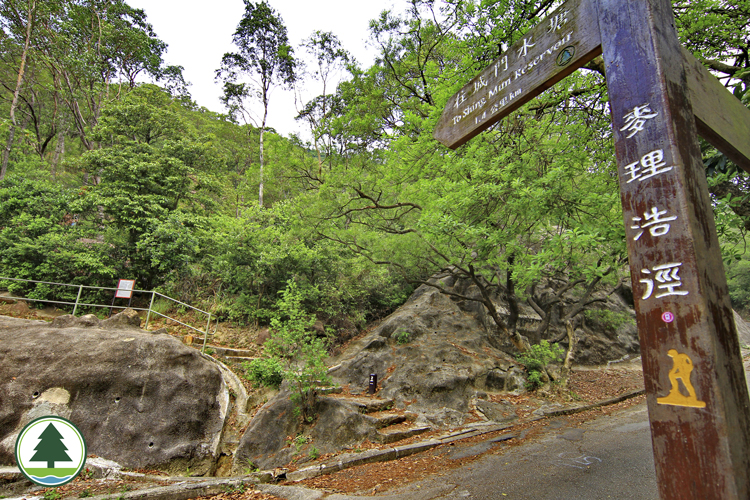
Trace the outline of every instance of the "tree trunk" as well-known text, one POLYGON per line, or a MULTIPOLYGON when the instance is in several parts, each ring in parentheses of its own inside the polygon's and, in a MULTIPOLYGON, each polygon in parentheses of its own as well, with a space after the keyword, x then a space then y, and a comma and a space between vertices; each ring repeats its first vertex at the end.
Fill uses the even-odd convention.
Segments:
POLYGON ((67 133, 67 128, 61 128, 60 132, 58 132, 58 138, 57 143, 55 148, 55 152, 51 162, 51 175, 53 179, 56 177, 57 168, 61 160, 64 156, 65 152, 65 141, 67 133))
POLYGON ((26 61, 30 42, 32 26, 32 17, 36 4, 36 0, 29 0, 28 16, 26 34, 24 48, 22 54, 14 95, 10 109, 10 114, 11 124, 8 139, 0 168, 0 180, 4 180, 15 133, 16 122, 15 115, 15 110, 17 106, 24 75, 26 61))
POLYGON ((264 137, 265 119, 263 125, 260 130, 260 160, 259 183, 259 207, 263 208, 264 204, 263 198, 264 184, 263 173, 264 175, 264 137))
POLYGON ((578 340, 573 327, 571 321, 567 320, 565 325, 569 344, 562 369, 562 378, 563 384, 566 383, 570 373, 576 345, 578 340))
POLYGON ((268 112, 268 98, 267 91, 264 87, 263 94, 264 113, 260 131, 260 161, 259 184, 259 207, 263 209, 264 203, 263 198, 264 184, 264 180, 263 176, 264 172, 264 136, 268 112))
POLYGON ((2 164, 0 167, 0 182, 4 179, 6 173, 9 157, 11 151, 15 133, 16 126, 13 122, 10 125, 9 133, 7 141, 5 148, 3 152, 2 164))

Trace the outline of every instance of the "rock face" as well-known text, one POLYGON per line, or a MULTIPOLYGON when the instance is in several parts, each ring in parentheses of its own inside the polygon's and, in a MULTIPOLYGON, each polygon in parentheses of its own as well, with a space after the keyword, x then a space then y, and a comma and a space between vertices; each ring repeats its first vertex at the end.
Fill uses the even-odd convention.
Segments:
POLYGON ((735 310, 734 312, 734 318, 737 330, 738 335, 738 339, 741 347, 745 347, 750 346, 750 328, 744 320, 740 316, 735 310))
POLYGON ((468 411, 478 390, 496 392, 523 390, 522 367, 509 355, 501 349, 504 339, 494 339, 484 324, 486 318, 476 312, 473 304, 458 303, 431 287, 421 286, 404 305, 370 333, 355 343, 337 359, 341 366, 331 373, 336 383, 353 388, 360 388, 364 391, 368 384, 370 374, 378 374, 380 397, 393 399, 396 404, 421 413, 424 420, 440 427, 460 424, 468 411))
POLYGON ((301 418, 294 416, 294 404, 289 398, 289 392, 281 392, 264 406, 258 413, 242 437, 235 455, 233 470, 234 474, 241 474, 251 465, 265 470, 285 465, 290 462, 295 455, 305 458, 313 447, 321 454, 336 452, 346 447, 355 446, 366 439, 374 440, 379 423, 377 419, 361 413, 356 406, 332 397, 318 397, 314 413, 317 417, 314 425, 308 426, 303 425, 301 418), (297 443, 288 440, 304 433, 303 442, 297 443))
POLYGON ((116 330, 101 329, 97 318, 56 318, 55 327, 49 323, 0 317, 0 464, 12 464, 16 435, 25 424, 37 417, 52 414, 68 418, 79 427, 87 442, 88 452, 132 468, 168 467, 174 471, 184 472, 189 465, 193 473, 210 473, 214 463, 229 405, 229 394, 217 365, 169 335, 155 335, 138 330, 131 313, 110 319, 116 330))
MULTIPOLYGON (((421 286, 406 303, 365 336, 353 342, 339 355, 331 360, 330 374, 336 384, 348 388, 351 394, 366 393, 371 374, 377 374, 379 383, 377 397, 392 402, 396 409, 414 415, 414 426, 445 428, 462 425, 469 418, 483 417, 490 421, 505 422, 516 417, 511 408, 488 400, 488 393, 524 391, 525 369, 509 354, 513 349, 511 342, 494 334, 493 322, 481 305, 473 301, 457 301, 429 286, 421 286)), ((288 394, 281 393, 260 410, 241 439, 234 460, 234 473, 241 473, 248 463, 267 468, 285 466, 294 455, 300 456, 300 451, 288 443, 287 436, 305 435, 322 454, 355 445, 366 439, 377 440, 378 421, 335 398, 319 398, 315 424, 306 426, 293 413, 293 405, 288 399, 288 394)), ((605 305, 617 313, 621 324, 603 324, 613 316, 601 315, 599 321, 580 322, 577 362, 602 363, 638 353, 637 331, 632 320, 633 313, 621 297, 613 296, 605 305)), ((533 332, 541 321, 531 309, 523 308, 519 323, 521 332, 533 343, 539 343, 533 332)), ((444 278, 443 285, 465 296, 479 293, 470 283, 444 278)))
MULTIPOLYGON (((339 357, 340 368, 332 372, 335 382, 352 387, 365 387, 372 373, 377 374, 381 382, 379 396, 389 398, 424 414, 424 418, 436 425, 449 425, 457 420, 447 409, 465 413, 470 409, 472 399, 477 392, 497 392, 523 390, 524 380, 523 369, 508 352, 513 352, 510 342, 494 333, 493 322, 477 302, 454 300, 434 288, 422 285, 401 308, 339 357)), ((629 355, 637 355, 639 347, 633 313, 620 297, 614 296, 606 304, 609 312, 615 311, 621 324, 603 325, 604 321, 596 324, 591 320, 581 323, 575 362, 597 365, 629 355)), ((534 343, 540 342, 533 334, 541 319, 530 310, 522 309, 518 329, 534 343)), ((448 277, 443 284, 464 295, 475 293, 470 284, 452 281, 448 277)), ((504 310, 503 304, 498 303, 498 310, 504 310)))

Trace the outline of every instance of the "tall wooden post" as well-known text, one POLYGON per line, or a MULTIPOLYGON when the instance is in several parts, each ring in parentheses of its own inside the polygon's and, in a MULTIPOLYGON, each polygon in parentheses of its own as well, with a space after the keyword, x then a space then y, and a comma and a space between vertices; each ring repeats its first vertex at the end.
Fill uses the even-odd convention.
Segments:
POLYGON ((750 405, 706 181, 684 66, 669 0, 596 0, 611 108, 630 263, 658 482, 661 499, 750 499, 750 405))

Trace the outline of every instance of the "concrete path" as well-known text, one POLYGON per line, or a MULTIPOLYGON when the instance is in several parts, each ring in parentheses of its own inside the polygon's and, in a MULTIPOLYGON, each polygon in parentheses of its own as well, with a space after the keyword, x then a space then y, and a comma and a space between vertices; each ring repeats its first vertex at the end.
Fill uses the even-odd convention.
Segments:
MULTIPOLYGON (((624 411, 586 423, 581 428, 565 428, 560 420, 552 420, 544 435, 519 447, 507 447, 499 452, 487 454, 477 461, 438 478, 411 484, 407 488, 391 492, 389 496, 376 498, 429 499, 523 499, 546 500, 572 499, 581 500, 621 499, 644 500, 658 499, 647 410, 644 403, 624 411)), ((327 499, 343 500, 350 497, 330 495, 327 499)))

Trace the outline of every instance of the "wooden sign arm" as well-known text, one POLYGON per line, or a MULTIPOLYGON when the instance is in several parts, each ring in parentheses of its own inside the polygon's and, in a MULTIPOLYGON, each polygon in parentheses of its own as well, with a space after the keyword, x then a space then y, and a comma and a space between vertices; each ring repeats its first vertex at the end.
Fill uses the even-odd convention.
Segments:
POLYGON ((693 110, 699 135, 709 142, 742 169, 750 173, 750 109, 746 108, 738 99, 727 90, 715 76, 683 46, 682 53, 693 110))

